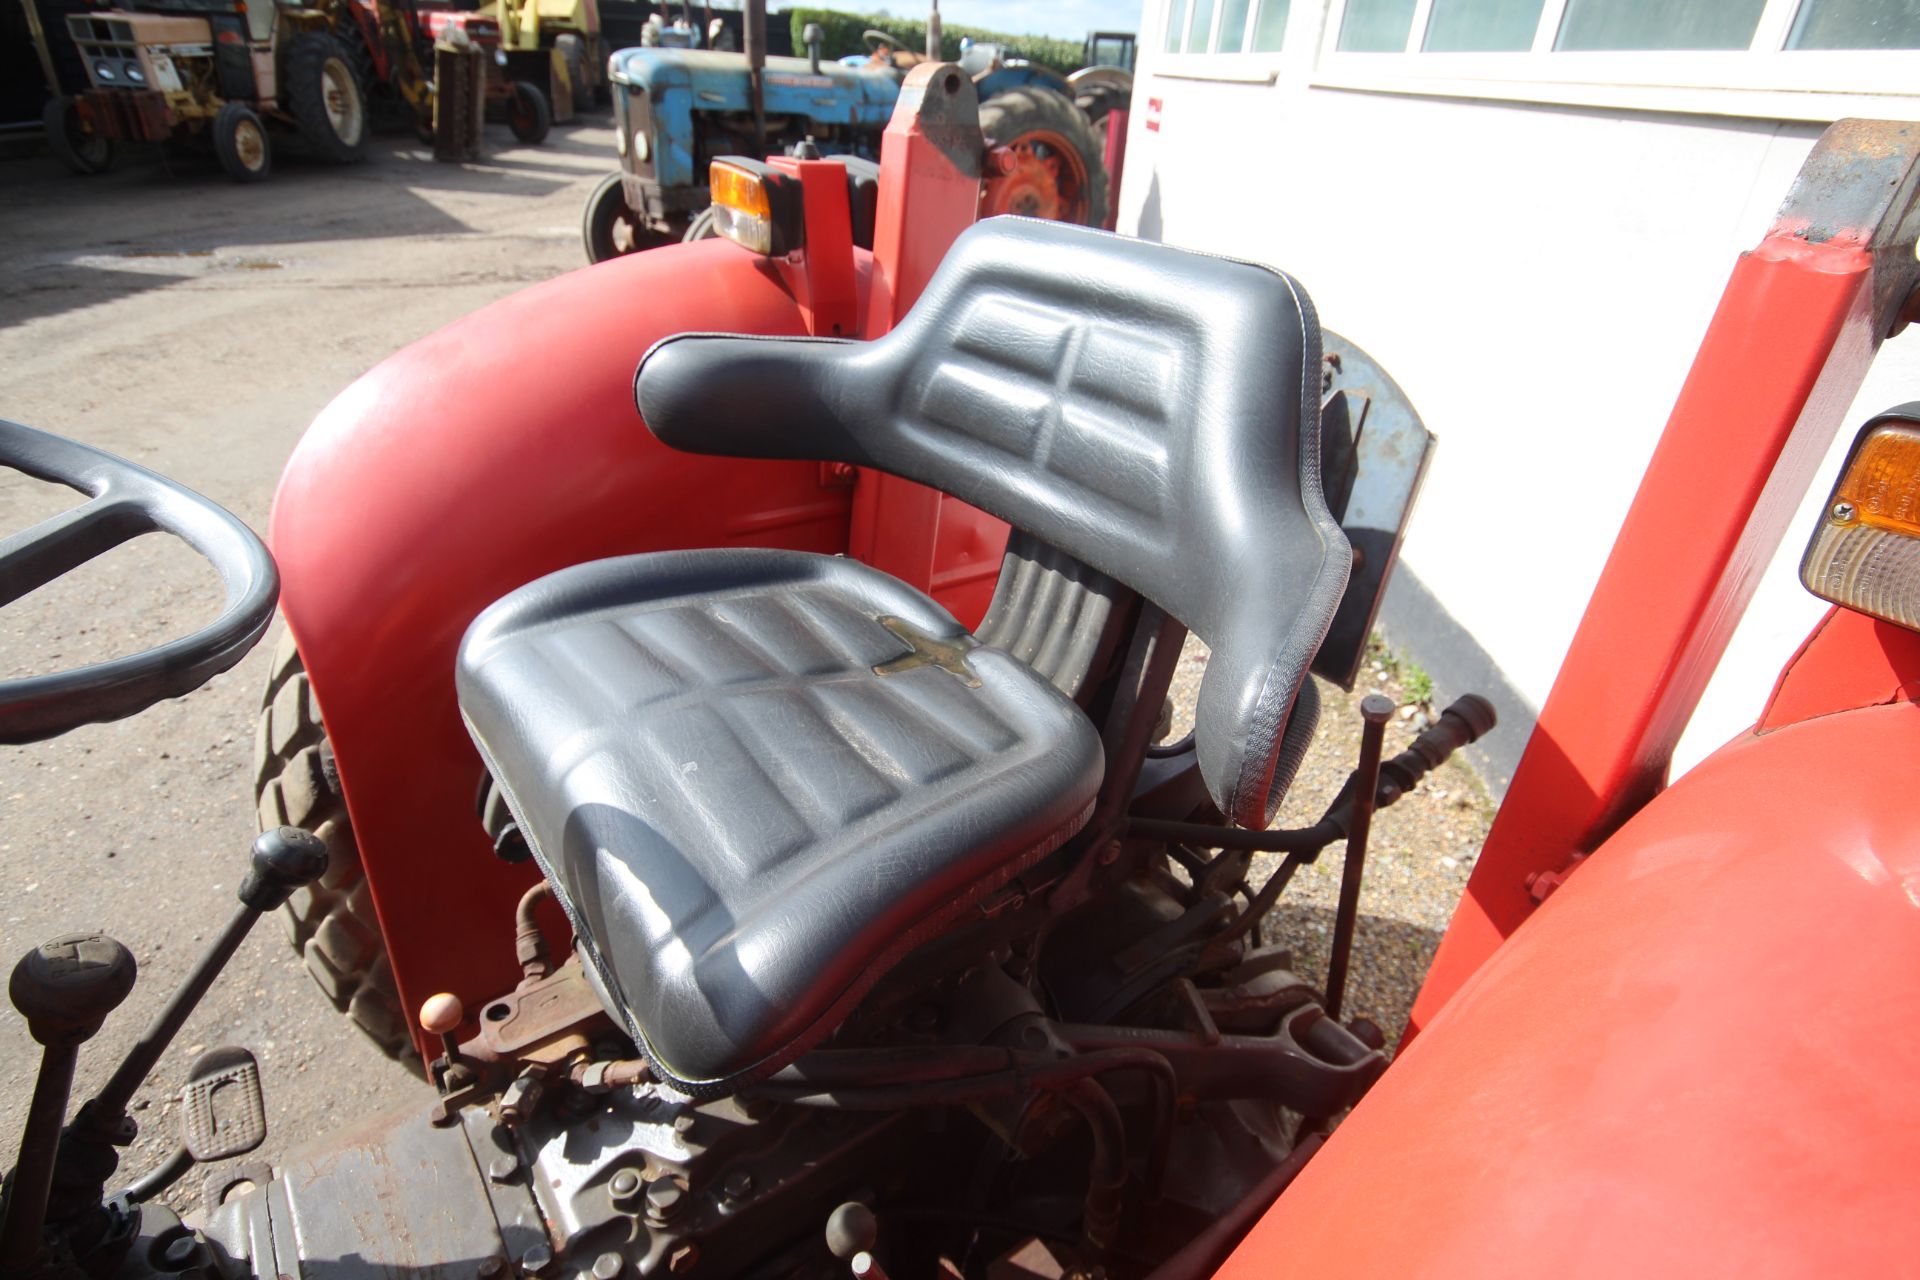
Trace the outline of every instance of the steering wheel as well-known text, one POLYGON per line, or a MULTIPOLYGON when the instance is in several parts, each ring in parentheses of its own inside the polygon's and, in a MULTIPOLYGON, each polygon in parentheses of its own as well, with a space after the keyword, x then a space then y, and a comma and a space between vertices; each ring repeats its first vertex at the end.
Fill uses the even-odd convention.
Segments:
POLYGON ((146 651, 59 673, 0 681, 0 745, 46 740, 84 724, 127 718, 164 699, 182 696, 239 662, 270 624, 278 593, 277 570, 265 546, 246 525, 215 503, 147 469, 77 442, 0 418, 0 466, 78 490, 91 500, 0 541, 0 608, 138 535, 158 531, 176 535, 215 566, 227 593, 221 614, 205 628, 146 651))
POLYGON ((866 29, 863 34, 863 38, 871 53, 878 55, 884 49, 890 52, 896 51, 903 52, 908 51, 906 46, 900 39, 885 31, 877 29, 866 29))

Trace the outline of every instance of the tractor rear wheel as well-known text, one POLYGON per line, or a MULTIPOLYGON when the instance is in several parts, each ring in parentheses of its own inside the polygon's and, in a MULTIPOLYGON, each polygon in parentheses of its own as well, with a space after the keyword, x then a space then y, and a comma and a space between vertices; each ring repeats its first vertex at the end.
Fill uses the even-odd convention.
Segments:
POLYGON ((367 92, 351 51, 332 35, 316 32, 298 37, 287 56, 286 104, 306 140, 324 159, 341 164, 364 160, 368 125, 367 92))
POLYGON ((673 238, 654 232, 626 201, 621 173, 616 171, 603 178, 592 191, 584 205, 582 225, 583 242, 589 262, 596 263, 670 243, 673 238))
POLYGON ((68 96, 57 96, 47 103, 43 112, 43 123, 50 150, 74 173, 86 176, 102 173, 111 167, 114 157, 114 147, 111 140, 87 129, 81 120, 75 99, 68 96))
POLYGON ((1014 214, 1092 226, 1103 226, 1109 197, 1101 142, 1083 112, 1066 96, 1044 88, 1026 87, 998 94, 980 103, 979 116, 988 151, 979 216, 1014 214))
POLYGON ((219 109, 211 127, 211 137, 216 156, 229 177, 239 183, 261 182, 271 174, 271 149, 265 126, 256 113, 238 102, 228 102, 219 109))
POLYGON ((288 936, 326 997, 384 1052, 420 1074, 422 1070, 398 996, 350 821, 331 761, 331 751, 307 675, 290 633, 282 634, 263 697, 256 741, 255 786, 260 826, 295 825, 317 833, 328 846, 329 866, 321 881, 296 891, 282 910, 288 936))
POLYGON ((507 124, 517 140, 526 145, 539 145, 547 137, 551 127, 551 109, 546 96, 538 87, 527 81, 515 81, 512 86, 513 94, 507 109, 507 124))

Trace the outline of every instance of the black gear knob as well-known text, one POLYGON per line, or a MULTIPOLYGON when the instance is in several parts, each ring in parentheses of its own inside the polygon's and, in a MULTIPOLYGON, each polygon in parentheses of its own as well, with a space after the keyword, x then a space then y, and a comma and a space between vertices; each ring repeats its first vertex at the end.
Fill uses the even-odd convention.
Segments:
POLYGON ((273 911, 283 905, 295 890, 319 878, 328 867, 327 845, 319 836, 300 828, 284 826, 260 833, 252 845, 250 870, 240 888, 239 900, 257 912, 273 911))
POLYGON ((23 956, 14 969, 9 984, 9 997, 23 1016, 35 1041, 50 1047, 75 1047, 97 1033, 108 1015, 124 1001, 133 988, 138 968, 133 956, 121 943, 101 933, 83 933, 62 936, 40 945, 23 956))

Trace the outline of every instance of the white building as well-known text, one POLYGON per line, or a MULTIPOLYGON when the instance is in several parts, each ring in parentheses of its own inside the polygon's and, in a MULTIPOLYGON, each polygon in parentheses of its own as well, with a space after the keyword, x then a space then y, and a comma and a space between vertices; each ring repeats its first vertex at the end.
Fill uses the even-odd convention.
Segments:
MULTIPOLYGON (((1440 697, 1490 686, 1509 713, 1490 772, 1503 785, 1529 727, 1512 721, 1543 702, 1738 252, 1756 245, 1823 124, 1847 116, 1920 119, 1920 0, 1145 0, 1119 230, 1283 267, 1305 282, 1325 324, 1363 347, 1397 378, 1440 441, 1381 626, 1432 673, 1440 697)), ((1888 343, 1681 744, 1676 773, 1752 722, 1778 670, 1825 608, 1797 583, 1797 562, 1854 428, 1874 411, 1920 396, 1920 337, 1888 343)))

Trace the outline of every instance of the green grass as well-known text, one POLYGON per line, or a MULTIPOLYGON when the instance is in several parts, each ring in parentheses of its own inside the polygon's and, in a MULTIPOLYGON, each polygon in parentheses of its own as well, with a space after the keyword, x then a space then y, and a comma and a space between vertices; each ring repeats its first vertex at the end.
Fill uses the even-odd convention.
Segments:
POLYGON ((1376 664, 1384 668, 1390 677, 1400 685, 1406 702, 1424 705, 1430 702, 1434 693, 1433 681, 1429 673, 1413 659, 1389 646, 1376 632, 1368 637, 1368 655, 1376 664))

